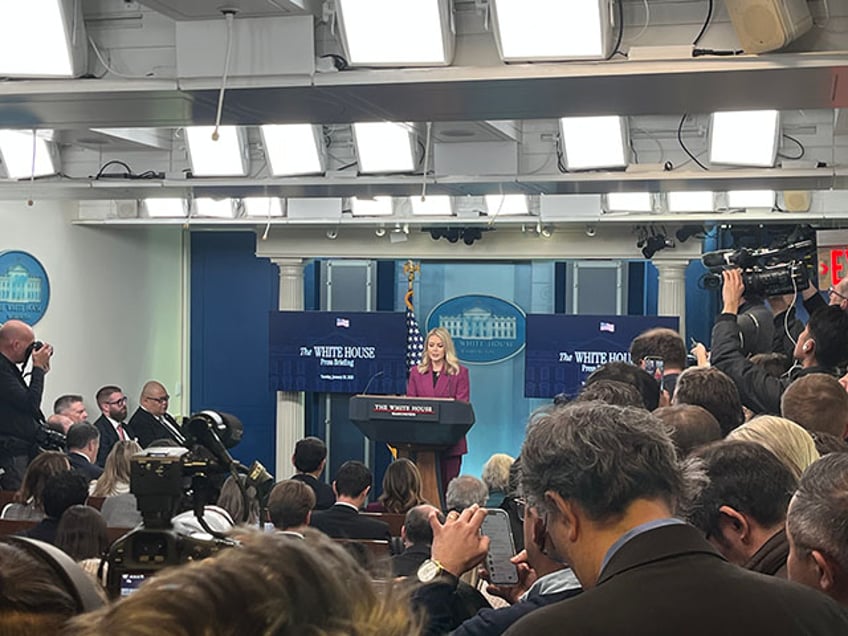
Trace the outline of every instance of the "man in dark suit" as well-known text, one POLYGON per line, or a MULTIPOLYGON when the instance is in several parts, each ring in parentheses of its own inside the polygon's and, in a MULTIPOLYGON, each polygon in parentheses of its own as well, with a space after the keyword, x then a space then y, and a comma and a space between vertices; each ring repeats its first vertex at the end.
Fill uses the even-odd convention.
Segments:
POLYGON ((68 451, 68 457, 72 470, 84 476, 90 481, 98 479, 104 470, 94 463, 98 452, 100 433, 95 426, 87 422, 73 424, 68 431, 66 442, 68 451))
POLYGON ((400 554, 392 556, 392 568, 395 575, 400 577, 415 576, 420 565, 430 557, 433 534, 428 517, 432 511, 439 517, 440 521, 444 521, 444 516, 439 510, 427 503, 414 507, 407 512, 401 532, 401 537, 404 544, 404 551, 400 554))
POLYGON ((325 468, 326 464, 327 449, 325 443, 317 437, 306 437, 296 443, 294 454, 292 458, 292 462, 298 472, 290 478, 306 483, 315 493, 316 501, 315 510, 323 510, 330 508, 336 502, 336 497, 333 488, 319 479, 325 468))
POLYGON ((0 468, 4 471, 0 478, 0 488, 7 490, 17 490, 20 486, 22 477, 34 448, 38 422, 45 420, 40 409, 45 375, 49 370, 53 347, 45 343, 38 350, 34 350, 35 337, 32 327, 18 320, 9 320, 0 327, 0 468), (29 386, 25 381, 19 366, 32 354, 32 369, 29 386))
POLYGON ((143 387, 140 399, 140 405, 129 421, 128 427, 142 448, 147 448, 151 442, 163 438, 173 439, 182 445, 185 440, 180 427, 172 416, 167 413, 168 404, 170 397, 162 384, 156 381, 148 381, 143 387))
POLYGON ((329 536, 335 538, 361 539, 365 540, 391 540, 389 528, 385 522, 360 515, 359 511, 364 505, 371 487, 373 479, 367 467, 359 461, 347 461, 338 469, 333 485, 338 500, 330 509, 314 512, 311 516, 310 525, 320 530, 329 536))
POLYGON ((96 461, 98 466, 104 467, 106 459, 112 448, 117 441, 129 440, 133 437, 125 421, 128 413, 127 398, 119 386, 107 385, 98 390, 96 394, 96 401, 102 415, 95 421, 94 425, 100 433, 100 443, 96 461))

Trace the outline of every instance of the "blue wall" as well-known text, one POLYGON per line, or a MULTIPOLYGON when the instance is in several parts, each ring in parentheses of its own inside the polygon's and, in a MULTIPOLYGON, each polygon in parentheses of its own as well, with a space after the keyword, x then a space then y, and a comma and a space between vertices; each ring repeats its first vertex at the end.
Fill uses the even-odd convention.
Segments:
POLYGON ((208 408, 235 414, 245 426, 244 440, 232 451, 232 455, 247 465, 256 458, 273 472, 275 461, 275 393, 269 390, 268 373, 268 312, 278 308, 279 280, 277 267, 267 259, 258 259, 255 255, 255 234, 251 232, 194 232, 191 236, 191 385, 190 400, 192 413, 208 408))

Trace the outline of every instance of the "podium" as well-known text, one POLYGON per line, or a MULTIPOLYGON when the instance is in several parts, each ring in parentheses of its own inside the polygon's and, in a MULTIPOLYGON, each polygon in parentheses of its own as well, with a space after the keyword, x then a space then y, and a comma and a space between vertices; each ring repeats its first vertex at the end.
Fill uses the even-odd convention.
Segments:
POLYGON ((450 399, 376 395, 354 395, 349 400, 349 417, 361 432, 372 441, 389 444, 397 448, 400 456, 413 459, 417 465, 422 479, 422 496, 434 505, 443 505, 444 487, 440 482, 439 452, 452 446, 464 436, 474 423, 474 414, 471 404, 450 399))

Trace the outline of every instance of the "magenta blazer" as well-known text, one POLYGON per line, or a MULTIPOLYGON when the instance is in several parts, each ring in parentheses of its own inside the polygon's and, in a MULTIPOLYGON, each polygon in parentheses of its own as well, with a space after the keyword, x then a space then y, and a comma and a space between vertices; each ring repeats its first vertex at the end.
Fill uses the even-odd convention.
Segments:
MULTIPOLYGON (((467 368, 460 366, 459 374, 451 375, 444 373, 440 374, 434 387, 432 371, 422 374, 415 366, 411 369, 408 381, 406 395, 416 397, 452 398, 466 402, 470 402, 470 392, 469 377, 467 368)), ((465 436, 452 447, 443 452, 443 456, 457 456, 467 453, 467 445, 465 436)))

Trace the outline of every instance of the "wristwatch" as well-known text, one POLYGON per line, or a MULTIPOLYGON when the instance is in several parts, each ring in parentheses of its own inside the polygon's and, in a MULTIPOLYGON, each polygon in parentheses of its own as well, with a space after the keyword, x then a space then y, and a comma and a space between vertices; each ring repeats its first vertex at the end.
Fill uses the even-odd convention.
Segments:
POLYGON ((441 563, 433 559, 426 559, 419 567, 417 571, 417 578, 422 583, 429 583, 441 578, 448 579, 454 584, 458 581, 458 577, 444 568, 441 563))

